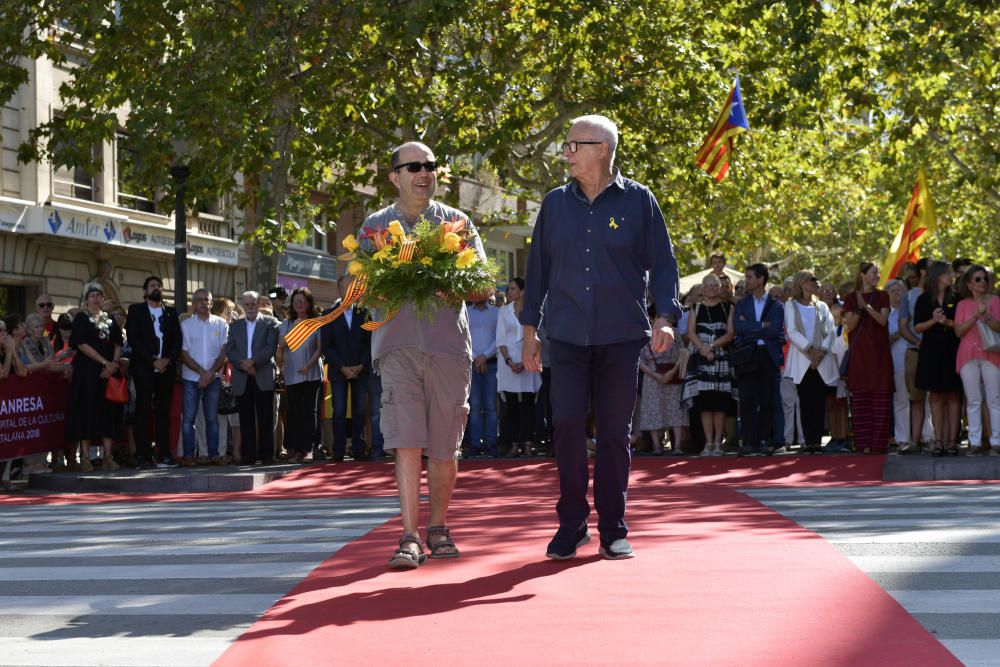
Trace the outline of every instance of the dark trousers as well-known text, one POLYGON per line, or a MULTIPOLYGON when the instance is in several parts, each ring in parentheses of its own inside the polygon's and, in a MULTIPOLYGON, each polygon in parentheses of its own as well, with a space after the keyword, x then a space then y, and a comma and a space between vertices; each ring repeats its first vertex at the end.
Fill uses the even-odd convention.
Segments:
POLYGON ((317 398, 322 382, 315 380, 296 383, 286 386, 286 400, 287 410, 285 419, 284 444, 286 449, 305 454, 312 450, 317 426, 317 398))
POLYGON ((549 395, 551 386, 551 369, 546 367, 542 369, 541 374, 542 381, 535 402, 535 425, 536 437, 539 442, 545 441, 551 448, 552 418, 551 404, 549 395))
POLYGON ((535 394, 531 392, 508 392, 504 391, 503 395, 506 406, 503 417, 506 422, 505 432, 509 435, 512 443, 534 442, 535 400, 535 394))
POLYGON ((637 396, 638 365, 640 350, 646 341, 642 339, 600 346, 579 346, 550 339, 551 383, 550 398, 553 416, 555 454, 559 473, 560 497, 556 507, 560 526, 577 528, 590 515, 590 509, 586 496, 589 483, 589 473, 585 439, 588 411, 592 403, 597 445, 594 475, 594 504, 599 516, 598 527, 603 542, 612 542, 627 536, 628 528, 624 519, 631 459, 630 444, 631 421, 637 396))
POLYGON ((240 420, 242 455, 246 462, 253 464, 256 460, 268 461, 274 459, 274 391, 261 391, 253 377, 248 377, 244 393, 237 397, 238 411, 240 420))
POLYGON ((153 461, 153 454, 148 434, 149 415, 152 408, 155 420, 155 440, 162 457, 173 458, 173 449, 170 437, 170 412, 174 387, 177 376, 175 366, 169 366, 164 373, 142 372, 133 375, 136 397, 133 432, 136 444, 136 455, 139 461, 153 461))
POLYGON ((348 388, 350 387, 352 456, 356 459, 365 456, 364 428, 365 424, 365 397, 368 381, 368 376, 364 375, 353 380, 339 379, 331 382, 333 409, 333 426, 334 430, 333 455, 337 457, 344 457, 346 448, 348 388))
POLYGON ((831 388, 825 383, 817 370, 810 367, 797 386, 797 391, 800 402, 801 419, 804 439, 807 446, 820 446, 825 426, 826 399, 831 388))
POLYGON ((764 346, 755 347, 753 359, 757 367, 751 372, 739 375, 740 415, 742 423, 742 449, 747 450, 755 450, 772 437, 773 429, 772 407, 778 379, 777 370, 764 346))

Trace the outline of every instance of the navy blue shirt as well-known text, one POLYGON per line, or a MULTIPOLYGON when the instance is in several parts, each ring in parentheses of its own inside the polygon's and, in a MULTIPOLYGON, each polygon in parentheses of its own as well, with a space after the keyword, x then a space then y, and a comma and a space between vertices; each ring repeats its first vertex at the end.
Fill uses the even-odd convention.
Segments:
POLYGON ((621 176, 616 170, 614 181, 590 203, 575 180, 551 191, 545 196, 534 227, 526 275, 526 283, 520 322, 526 326, 539 326, 544 303, 545 326, 548 338, 582 346, 602 345, 650 337, 646 298, 648 282, 659 314, 672 314, 679 319, 681 310, 678 301, 678 269, 666 224, 656 199, 647 187, 621 176))

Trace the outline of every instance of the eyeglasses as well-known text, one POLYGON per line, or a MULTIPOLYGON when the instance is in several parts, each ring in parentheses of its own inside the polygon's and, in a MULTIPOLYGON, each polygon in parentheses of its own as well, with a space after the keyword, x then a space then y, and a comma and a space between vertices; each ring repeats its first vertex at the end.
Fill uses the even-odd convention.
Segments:
POLYGON ((806 282, 818 283, 818 279, 814 276, 810 276, 805 279, 806 282))
POLYGON ((572 153, 576 154, 580 145, 596 145, 606 143, 603 141, 570 141, 562 143, 562 151, 565 152, 568 148, 571 154, 572 153))
POLYGON ((971 277, 971 282, 980 283, 986 282, 986 278, 983 276, 976 276, 972 278, 971 277))
POLYGON ((403 167, 410 173, 418 173, 423 169, 429 173, 435 173, 439 164, 435 161, 427 161, 423 162, 417 161, 412 162, 404 163, 394 166, 392 170, 398 173, 403 167))
POLYGON ((45 302, 41 303, 37 303, 36 306, 40 308, 52 308, 54 307, 54 303, 50 302, 45 302))

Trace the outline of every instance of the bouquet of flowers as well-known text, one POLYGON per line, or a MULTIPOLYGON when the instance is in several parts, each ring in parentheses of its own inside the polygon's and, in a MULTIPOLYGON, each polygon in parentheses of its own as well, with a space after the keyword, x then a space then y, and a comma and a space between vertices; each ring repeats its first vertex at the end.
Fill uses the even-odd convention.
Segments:
POLYGON ((96 316, 92 316, 88 319, 94 324, 98 331, 100 340, 108 338, 110 330, 110 317, 106 312, 102 310, 96 316))
POLYGON ((497 267, 493 260, 482 261, 471 238, 472 233, 463 219, 448 220, 435 226, 422 217, 409 234, 399 221, 392 221, 385 230, 369 230, 358 239, 350 234, 342 243, 349 253, 341 258, 349 261, 348 271, 364 284, 366 302, 385 311, 388 317, 395 313, 404 302, 412 302, 416 315, 426 317, 443 303, 458 304, 469 294, 488 292, 496 286, 497 267), (364 248, 361 241, 366 239, 370 242, 364 248))

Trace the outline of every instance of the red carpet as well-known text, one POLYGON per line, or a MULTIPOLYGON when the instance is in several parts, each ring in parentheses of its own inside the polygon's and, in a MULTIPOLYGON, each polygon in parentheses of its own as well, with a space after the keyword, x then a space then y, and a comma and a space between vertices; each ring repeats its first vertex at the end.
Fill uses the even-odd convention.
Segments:
MULTIPOLYGON (((346 547, 324 563, 244 634, 217 662, 217 666, 427 663, 448 665, 541 664, 572 665, 954 665, 960 663, 890 597, 822 539, 734 490, 733 485, 877 484, 882 457, 791 457, 770 459, 681 460, 637 459, 628 513, 637 559, 610 563, 596 557, 596 538, 572 561, 557 563, 544 559, 542 552, 554 526, 555 471, 552 462, 479 462, 465 465, 449 521, 464 556, 455 561, 431 561, 417 571, 391 572, 384 566, 402 529, 397 519, 346 547)), ((254 495, 391 495, 390 467, 369 468, 330 466, 308 470, 254 495)))

